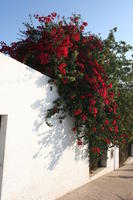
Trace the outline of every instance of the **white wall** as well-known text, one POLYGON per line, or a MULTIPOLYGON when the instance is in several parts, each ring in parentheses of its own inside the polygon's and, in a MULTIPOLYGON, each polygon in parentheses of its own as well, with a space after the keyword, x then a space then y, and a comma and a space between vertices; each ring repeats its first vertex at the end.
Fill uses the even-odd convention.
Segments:
POLYGON ((113 147, 110 149, 109 149, 107 157, 108 157, 107 163, 107 167, 111 169, 113 170, 111 171, 118 169, 119 167, 119 148, 115 146, 113 147))
POLYGON ((45 115, 47 108, 50 108, 53 100, 58 96, 55 88, 51 93, 49 84, 47 83, 48 77, 43 75, 36 71, 0 53, 0 115, 8 115, 5 149, 3 175, 1 200, 53 200, 67 192, 80 186, 88 182, 89 177, 88 158, 86 155, 85 148, 75 146, 76 145, 74 133, 72 133, 73 121, 69 116, 64 120, 63 124, 59 124, 56 118, 52 119, 54 127, 48 127, 45 122, 45 115))
POLYGON ((97 171, 99 172, 95 172, 92 176, 91 174, 89 181, 90 182, 106 174, 119 168, 119 148, 115 146, 110 148, 109 148, 107 152, 107 160, 102 160, 101 164, 102 166, 102 168, 97 171))

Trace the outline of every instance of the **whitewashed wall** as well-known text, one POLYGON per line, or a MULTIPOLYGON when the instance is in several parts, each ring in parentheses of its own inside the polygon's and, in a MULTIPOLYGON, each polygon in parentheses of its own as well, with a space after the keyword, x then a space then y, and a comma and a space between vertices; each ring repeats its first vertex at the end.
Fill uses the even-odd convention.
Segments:
POLYGON ((58 96, 55 88, 51 93, 49 85, 47 82, 49 77, 43 75, 21 63, 2 54, 0 54, 0 115, 6 114, 8 117, 6 133, 5 154, 4 158, 3 175, 1 200, 52 200, 88 182, 89 176, 88 159, 85 155, 85 149, 80 149, 76 145, 74 134, 72 132, 73 123, 70 117, 64 120, 63 124, 59 124, 55 117, 53 120, 53 127, 48 127, 45 122, 45 115, 47 108, 50 108, 53 100, 58 96))
POLYGON ((101 164, 102 166, 100 170, 98 168, 98 172, 94 172, 94 174, 91 174, 89 178, 89 182, 90 182, 106 174, 119 168, 119 148, 115 146, 110 148, 109 148, 107 152, 107 160, 102 160, 101 164))

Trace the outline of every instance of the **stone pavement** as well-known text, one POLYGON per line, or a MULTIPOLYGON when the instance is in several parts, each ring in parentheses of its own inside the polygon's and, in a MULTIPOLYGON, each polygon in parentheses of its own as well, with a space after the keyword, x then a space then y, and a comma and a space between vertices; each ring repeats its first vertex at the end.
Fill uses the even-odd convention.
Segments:
POLYGON ((133 158, 130 157, 126 162, 123 167, 119 168, 119 169, 101 177, 69 193, 58 199, 59 200, 133 200, 133 158))

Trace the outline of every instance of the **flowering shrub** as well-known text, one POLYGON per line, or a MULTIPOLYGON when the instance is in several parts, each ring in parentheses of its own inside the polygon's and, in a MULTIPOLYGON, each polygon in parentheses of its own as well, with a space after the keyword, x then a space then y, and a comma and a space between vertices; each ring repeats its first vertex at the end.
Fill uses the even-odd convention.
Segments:
POLYGON ((108 66, 110 61, 106 49, 105 43, 96 35, 88 33, 89 34, 84 34, 84 30, 87 25, 87 22, 82 22, 79 15, 74 15, 68 20, 59 17, 55 12, 46 17, 37 15, 33 16, 39 21, 39 26, 35 27, 29 24, 25 24, 27 29, 24 33, 25 38, 8 46, 4 42, 2 45, 1 52, 7 53, 12 57, 38 70, 51 77, 50 84, 56 85, 58 89, 59 98, 52 103, 54 103, 53 107, 48 112, 46 118, 49 118, 58 112, 60 120, 64 119, 66 112, 75 119, 75 125, 72 130, 77 137, 77 144, 80 145, 89 143, 90 156, 98 158, 105 154, 110 144, 115 145, 119 145, 127 140, 127 135, 119 131, 120 123, 120 117, 118 113, 118 105, 117 103, 119 96, 116 91, 114 92, 110 79, 105 70, 108 66))

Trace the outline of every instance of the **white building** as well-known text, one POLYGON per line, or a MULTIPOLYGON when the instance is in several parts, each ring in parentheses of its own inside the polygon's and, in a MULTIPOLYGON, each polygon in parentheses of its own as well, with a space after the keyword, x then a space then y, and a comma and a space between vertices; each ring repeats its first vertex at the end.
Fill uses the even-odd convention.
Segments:
POLYGON ((97 174, 90 178, 89 177, 89 165, 87 152, 85 147, 80 147, 76 145, 75 137, 72 130, 73 124, 73 120, 68 117, 60 124, 56 118, 51 119, 54 127, 48 127, 45 122, 45 116, 47 109, 51 107, 53 101, 58 95, 55 87, 51 93, 48 81, 48 77, 13 59, 0 53, 0 119, 1 123, 0 128, 0 178, 1 200, 53 200, 103 174, 104 174, 119 167, 118 150, 108 152, 108 159, 105 167, 97 174))

